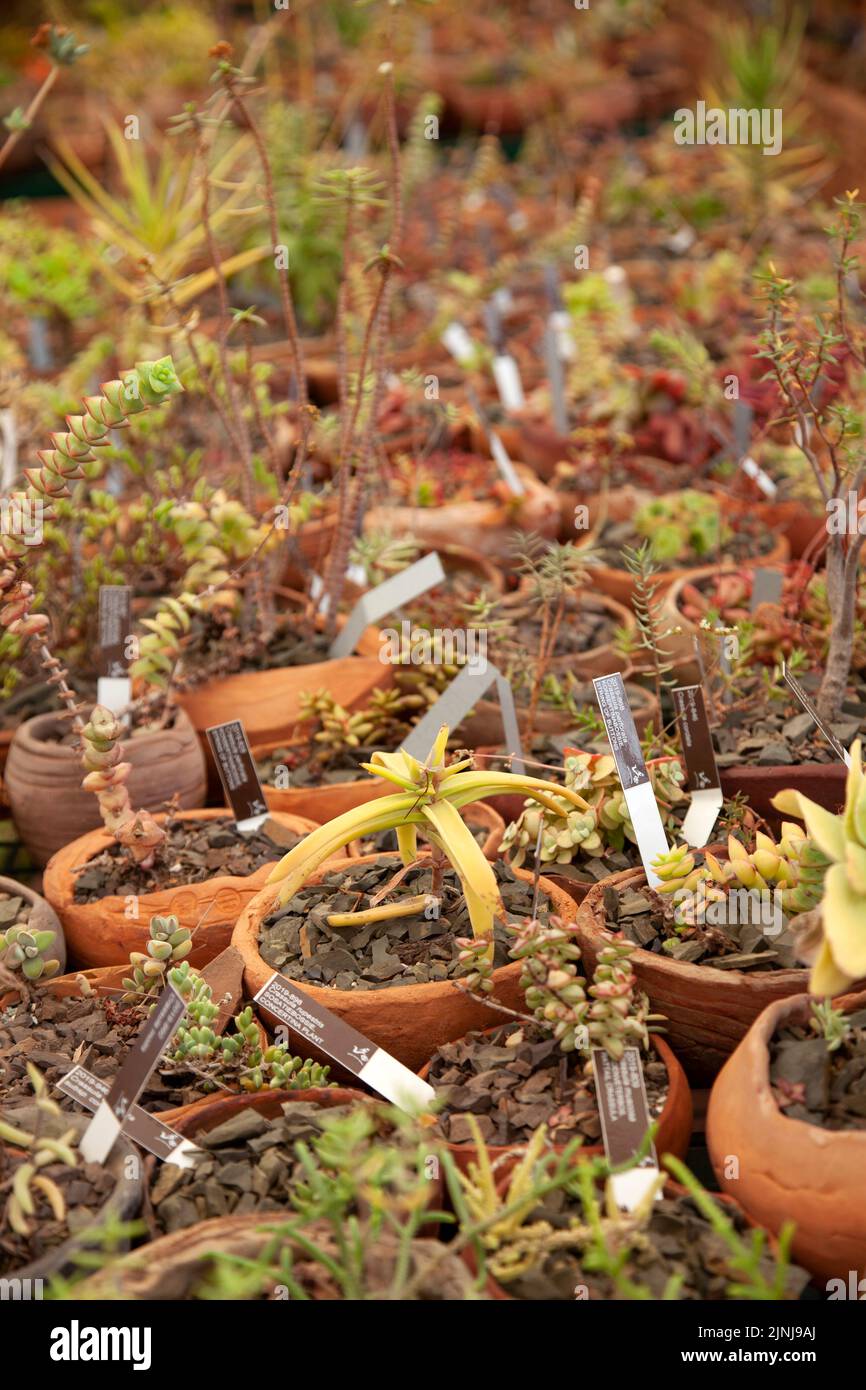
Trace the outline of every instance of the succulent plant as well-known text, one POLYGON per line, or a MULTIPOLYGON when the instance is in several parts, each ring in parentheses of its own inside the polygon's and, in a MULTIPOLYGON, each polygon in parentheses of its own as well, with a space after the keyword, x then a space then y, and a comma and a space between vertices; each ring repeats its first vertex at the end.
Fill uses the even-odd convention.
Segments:
POLYGON ((648 1023, 652 1020, 648 997, 637 989, 637 978, 629 959, 636 945, 628 941, 615 941, 599 952, 589 994, 593 1001, 585 1015, 590 1046, 603 1047, 614 1060, 619 1060, 627 1047, 635 1046, 645 1051, 649 1045, 648 1023))
POLYGON ((778 893, 778 900, 786 917, 791 918, 814 909, 821 897, 823 882, 829 861, 818 846, 795 823, 783 822, 780 843, 760 831, 755 834, 755 848, 750 851, 732 835, 727 838, 728 859, 724 863, 708 850, 703 851, 703 864, 686 845, 679 845, 656 857, 651 866, 660 881, 656 891, 674 902, 674 921, 681 927, 694 925, 704 915, 709 904, 723 902, 731 891, 740 888, 753 891, 778 893))
POLYGON ((154 853, 165 839, 165 833, 148 811, 134 812, 126 783, 132 765, 123 761, 122 726, 118 717, 104 706, 95 705, 88 723, 81 731, 83 749, 82 764, 86 773, 82 786, 96 795, 105 826, 120 844, 129 849, 136 861, 147 867, 152 861, 154 853))
MULTIPOLYGON (((834 815, 798 791, 786 790, 775 796, 772 804, 781 812, 801 816, 816 852, 826 857, 827 867, 823 876, 823 894, 820 898, 820 911, 813 916, 821 922, 817 941, 804 942, 803 956, 811 964, 810 991, 816 995, 831 996, 838 994, 866 975, 866 786, 861 757, 861 741, 857 739, 850 750, 845 803, 842 813, 834 815)), ((818 885, 812 876, 810 899, 815 900, 818 885)))
POLYGON ((656 498, 637 511, 635 518, 635 530, 648 540, 654 561, 666 565, 693 556, 698 558, 714 554, 727 536, 729 530, 721 516, 717 501, 713 496, 690 489, 685 489, 677 494, 656 498))
POLYGON ((55 940, 56 934, 53 930, 34 930, 26 925, 13 925, 0 933, 0 961, 8 970, 19 970, 28 981, 51 978, 60 971, 60 961, 46 956, 55 940))
MULTIPOLYGON (((27 1238, 33 1233, 29 1218, 38 1218, 39 1201, 46 1202, 55 1221, 62 1222, 66 1216, 66 1204, 61 1190, 53 1180, 40 1170, 49 1165, 60 1163, 72 1169, 79 1161, 73 1141, 76 1129, 70 1128, 56 1137, 35 1133, 0 1118, 0 1140, 19 1149, 27 1150, 27 1159, 15 1168, 3 1218, 15 1234, 27 1238)), ((28 1061, 27 1072, 34 1091, 37 1110, 57 1118, 62 1114, 60 1107, 48 1095, 45 1079, 34 1065, 28 1061)))
POLYGON ((158 993, 164 984, 166 972, 170 966, 188 956, 193 946, 190 930, 181 928, 177 916, 154 916, 150 920, 147 953, 131 952, 129 958, 133 974, 123 980, 123 986, 134 998, 158 993))
POLYGON ((581 953, 573 933, 556 917, 545 927, 535 921, 528 921, 521 926, 511 925, 510 929, 516 938, 509 955, 522 962, 520 983, 525 992, 526 1005, 540 1024, 550 1031, 563 1052, 586 1051, 585 1024, 587 1004, 584 982, 577 974, 577 966, 581 953))
MULTIPOLYGON (((589 857, 601 857, 610 851, 622 851, 626 840, 636 844, 636 837, 613 758, 608 755, 584 753, 566 749, 564 758, 565 786, 581 795, 588 807, 582 811, 553 793, 541 807, 529 801, 519 818, 507 827, 502 843, 503 851, 509 851, 510 862, 516 867, 534 858, 539 829, 543 825, 540 858, 543 864, 571 864, 579 854, 589 857)), ((672 808, 688 799, 682 788, 684 777, 679 759, 671 757, 655 761, 649 768, 652 785, 666 826, 670 828, 676 823, 672 808)))
POLYGON ((219 1013, 219 1005, 213 1001, 211 987, 184 961, 169 972, 168 979, 186 1001, 187 1020, 178 1028, 170 1058, 179 1064, 190 1063, 211 1068, 215 1076, 231 1074, 243 1090, 253 1092, 266 1088, 299 1090, 329 1085, 329 1067, 294 1056, 282 1044, 273 1044, 263 1049, 260 1035, 251 1004, 234 1016, 234 1033, 217 1034, 212 1026, 219 1013))

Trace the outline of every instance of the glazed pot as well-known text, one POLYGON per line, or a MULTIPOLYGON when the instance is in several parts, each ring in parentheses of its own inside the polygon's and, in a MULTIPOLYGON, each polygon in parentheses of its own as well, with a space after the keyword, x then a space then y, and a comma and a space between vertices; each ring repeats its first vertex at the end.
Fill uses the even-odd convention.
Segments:
MULTIPOLYGON (((103 1166, 110 1172, 115 1181, 114 1189, 98 1211, 94 1212, 94 1223, 98 1224, 108 1219, 118 1222, 130 1221, 137 1216, 142 1204, 144 1187, 139 1154, 131 1141, 120 1134, 103 1166)), ((16 1279, 47 1280, 54 1276, 68 1275, 80 1268, 77 1257, 94 1245, 83 1231, 69 1236, 60 1244, 27 1265, 5 1271, 16 1279)), ((59 1135, 70 1128, 75 1129, 75 1142, 79 1141, 90 1122, 91 1115, 71 1113, 46 1117, 34 1104, 4 1111, 4 1116, 12 1123, 32 1131, 37 1124, 59 1135)))
MULTIPOLYGON (((92 903, 77 903, 74 898, 75 872, 113 843, 113 837, 105 830, 95 830, 66 846, 51 858, 44 875, 44 894, 64 925, 68 950, 76 962, 85 966, 121 965, 127 963, 130 951, 146 952, 150 918, 154 915, 176 915, 181 926, 195 931, 195 944, 188 958, 192 966, 202 966, 228 946, 234 926, 245 904, 261 890, 273 865, 265 865, 246 878, 218 874, 203 882, 140 894, 136 904, 137 916, 127 918, 128 898, 108 896, 92 903)), ((274 818, 290 830, 302 836, 317 827, 315 821, 274 811, 274 818)), ((221 808, 180 812, 180 819, 197 821, 229 819, 229 813, 221 808)), ((274 863, 283 852, 275 846, 274 863)))
MULTIPOLYGON (((40 714, 20 725, 11 743, 4 780, 16 827, 36 864, 43 865, 65 844, 102 823, 97 798, 82 787, 83 774, 80 749, 56 743, 56 735, 68 733, 68 722, 53 714, 40 714)), ((203 804, 206 790, 205 759, 195 731, 185 712, 178 708, 173 726, 127 737, 123 745, 124 760, 132 764, 127 783, 133 805, 155 812, 176 794, 183 810, 203 804)))
MULTIPOLYGON (((812 1000, 800 996, 773 1002, 764 1009, 722 1069, 711 1092, 707 1120, 707 1142, 715 1174, 723 1190, 732 1193, 751 1218, 777 1235, 786 1220, 796 1222, 792 1257, 820 1280, 842 1279, 847 1289, 850 1272, 855 1270, 858 1281, 866 1272, 866 1205, 863 1201, 863 1175, 866 1170, 866 1130, 834 1131, 789 1117, 779 1110, 771 1090, 769 1046, 777 1031, 789 1024, 807 1024, 812 1000)), ((837 1006, 849 1011, 866 1007, 866 993, 838 999, 837 1006)))
MULTIPOLYGON (((706 1084, 711 1081, 768 1003, 806 992, 810 972, 804 968, 749 973, 678 961, 664 954, 636 948, 629 957, 641 988, 648 995, 654 1011, 664 1015, 666 1035, 693 1084, 706 1084)), ((618 935, 605 926, 604 889, 636 889, 647 883, 643 868, 621 872, 592 887, 580 906, 576 908, 575 931, 588 977, 594 972, 600 950, 618 935)))
MULTIPOLYGON (((440 1044, 489 1025, 489 1010, 447 980, 357 992, 325 988, 303 980, 294 983, 318 1006, 328 1009, 413 1070, 421 1066, 440 1044)), ((253 998, 275 972, 262 957, 259 947, 259 926, 274 904, 278 887, 270 885, 248 903, 239 918, 231 941, 244 958, 244 982, 248 997, 253 998)), ((523 997, 519 987, 520 962, 513 962, 494 971, 495 997, 507 1007, 518 1008, 523 997)), ((571 922, 577 909, 570 898, 542 876, 539 882, 555 913, 571 922)), ((330 859, 308 881, 314 884, 338 865, 330 859)), ((355 862, 362 865, 384 856, 366 855, 355 862)), ((530 882, 533 875, 517 869, 516 875, 530 882)), ((263 1010, 263 1017, 275 1027, 279 1022, 263 1010)), ((398 854, 394 855, 395 872, 402 862, 398 854)))
POLYGON ((515 469, 525 488, 525 494, 502 501, 497 498, 448 503, 431 508, 383 505, 368 509, 364 518, 364 532, 389 531, 396 535, 412 534, 429 550, 448 544, 457 536, 466 547, 494 561, 507 562, 511 559, 510 543, 515 530, 533 532, 544 538, 555 539, 559 529, 559 505, 554 494, 525 467, 518 464, 515 469))
MULTIPOLYGON (((0 876, 0 892, 23 898, 34 909, 30 919, 30 928, 35 931, 49 930, 55 932, 55 938, 48 954, 49 958, 59 960, 61 973, 66 963, 66 943, 62 923, 50 904, 35 891, 13 879, 0 876)), ((55 980, 60 978, 60 974, 53 976, 55 980)))
MULTIPOLYGON (((659 1126, 655 1141, 656 1150, 659 1156, 670 1153, 685 1159, 692 1131, 693 1113, 691 1093, 684 1071, 668 1044, 658 1035, 651 1035, 652 1047, 665 1064, 668 1078, 668 1093, 664 1108, 657 1122, 659 1126)), ((466 1172, 471 1163, 477 1163, 479 1153, 473 1143, 458 1144, 447 1143, 447 1147, 459 1168, 466 1172)), ((513 1144, 509 1145, 488 1145, 487 1149, 491 1162, 497 1163, 497 1173, 503 1170, 505 1157, 512 1155, 517 1159, 525 1145, 513 1144)), ((580 1150, 580 1158, 597 1156, 604 1152, 603 1144, 591 1145, 584 1144, 580 1150)), ((427 1061, 418 1074, 424 1081, 429 1081, 432 1059, 427 1061)), ((496 1024, 484 1030, 488 1034, 495 1033, 502 1025, 496 1024)), ((559 1144, 551 1146, 557 1153, 562 1153, 567 1145, 559 1144)))

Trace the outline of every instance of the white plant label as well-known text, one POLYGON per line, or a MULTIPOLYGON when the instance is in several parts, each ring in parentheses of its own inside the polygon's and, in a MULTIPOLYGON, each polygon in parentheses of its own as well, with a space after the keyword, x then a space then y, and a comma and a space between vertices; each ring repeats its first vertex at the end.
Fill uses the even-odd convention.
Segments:
POLYGON ((659 855, 668 852, 669 847, 649 776, 621 673, 616 673, 592 680, 637 840, 639 850, 649 885, 655 888, 661 881, 651 867, 652 861, 659 855))
POLYGON ((492 367, 494 377, 502 406, 508 413, 525 408, 525 398, 517 362, 510 354, 504 353, 494 357, 492 367))
POLYGON ((434 551, 364 594, 357 601, 328 651, 332 659, 348 656, 352 653, 366 628, 445 580, 445 574, 438 553, 434 551))
POLYGON ((435 703, 415 726, 401 747, 412 756, 422 761, 427 757, 440 728, 444 725, 455 731, 474 706, 495 682, 501 709, 506 748, 512 759, 511 769, 519 773, 523 771, 522 751, 514 701, 510 683, 494 666, 483 660, 466 664, 435 703))

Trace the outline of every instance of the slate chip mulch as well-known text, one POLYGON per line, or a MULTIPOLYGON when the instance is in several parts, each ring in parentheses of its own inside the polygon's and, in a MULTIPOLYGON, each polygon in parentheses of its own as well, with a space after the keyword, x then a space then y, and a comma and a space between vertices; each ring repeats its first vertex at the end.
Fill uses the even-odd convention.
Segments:
MULTIPOLYGON (((99 1210, 115 1190, 116 1176, 99 1163, 86 1164, 82 1161, 72 1168, 60 1163, 47 1164, 39 1172, 54 1182, 60 1190, 66 1205, 66 1214, 63 1220, 57 1219, 45 1201, 40 1197, 35 1215, 29 1218, 30 1234, 26 1236, 14 1232, 7 1222, 0 1230, 0 1275, 19 1270, 33 1261, 40 1259, 72 1236, 97 1224, 99 1210)), ((0 1190, 5 1190, 20 1166, 28 1160, 28 1154, 0 1144, 0 1190)), ((11 1123, 15 1123, 15 1112, 5 1112, 11 1123)))
MULTIPOLYGON (((391 919, 360 927, 331 928, 326 920, 329 915, 367 909, 371 898, 392 879, 399 865, 392 856, 331 872, 318 884, 304 886, 291 900, 264 920, 260 928, 260 949, 265 960, 288 977, 338 989, 375 989, 458 978, 464 971, 458 960, 457 938, 471 936, 471 923, 456 874, 446 869, 439 917, 425 917, 423 909, 415 915, 391 919)), ((493 866, 508 920, 520 920, 530 915, 533 895, 532 883, 518 879, 508 865, 498 860, 493 866)), ((409 870, 388 902, 431 892, 431 868, 425 864, 409 870)), ((503 921, 494 927, 494 968, 510 963, 508 952, 511 942, 503 921)), ((544 923, 549 916, 545 895, 539 894, 538 917, 544 923)))
POLYGON ((853 1030, 839 1048, 830 1052, 822 1035, 818 1036, 808 1027, 794 1026, 783 1028, 770 1044, 770 1079, 777 1104, 786 1116, 833 1131, 866 1130, 866 1009, 847 1016, 853 1030))
MULTIPOLYGON (((547 1123, 550 1142, 564 1145, 579 1134, 587 1145, 601 1143, 601 1129, 592 1071, 586 1072, 584 1060, 579 1053, 563 1054, 554 1040, 542 1030, 514 1022, 507 1023, 492 1033, 473 1032, 456 1042, 441 1046, 433 1056, 428 1079, 445 1105, 438 1115, 443 1136, 452 1144, 473 1142, 466 1116, 473 1113, 486 1143, 496 1145, 526 1144, 539 1124, 547 1123), (523 1041, 515 1046, 505 1045, 522 1027, 523 1041)), ((667 1098, 667 1073, 664 1063, 653 1056, 645 1060, 644 1071, 651 1119, 658 1119, 667 1098)))
POLYGON ((265 865, 275 863, 303 837, 289 833, 283 826, 275 826, 273 839, 266 826, 249 836, 238 832, 228 813, 224 820, 169 820, 163 824, 168 836, 152 869, 142 869, 121 845, 113 844, 87 862, 76 876, 74 898, 77 903, 96 902, 104 897, 135 895, 194 884, 219 876, 246 877, 265 865))
MULTIPOLYGON (((675 1297, 688 1301, 725 1301, 729 1284, 739 1282, 737 1271, 732 1269, 730 1251, 688 1195, 667 1194, 653 1204, 652 1216, 635 1249, 626 1259, 623 1270, 626 1277, 649 1289, 651 1300, 661 1300, 671 1275, 680 1274, 683 1282, 675 1297)), ((582 1262, 582 1251, 562 1249, 548 1255, 538 1267, 503 1285, 512 1297, 527 1300, 574 1301, 577 1286, 585 1287, 581 1296, 590 1300, 616 1300, 621 1297, 612 1278, 606 1272, 589 1269, 582 1262)), ((561 1191, 552 1193, 533 1211, 530 1222, 547 1221, 557 1232, 568 1226, 570 1220, 584 1221, 581 1204, 561 1191)), ((796 1299, 809 1282, 809 1273, 792 1264, 788 1270, 786 1297, 796 1299)), ((724 1211, 748 1245, 751 1231, 743 1212, 726 1205, 724 1211)), ((773 1256, 765 1252, 759 1267, 767 1282, 772 1281, 774 1265, 773 1256)))
MULTIPOLYGON (((756 676, 753 681, 747 679, 742 689, 758 697, 757 704, 750 698, 732 703, 724 709, 724 722, 712 730, 717 765, 721 769, 744 766, 792 766, 806 764, 831 764, 839 761, 832 747, 817 728, 811 716, 793 698, 781 698, 778 702, 768 701, 756 676)), ((846 749, 866 724, 866 702, 852 691, 844 702, 832 730, 846 749)), ((817 693, 817 682, 806 675, 801 682, 813 699, 817 693)))
POLYGON ((291 1210, 291 1191, 300 1177, 300 1165, 294 1150, 298 1141, 310 1142, 323 1132, 325 1117, 344 1117, 353 1108, 349 1105, 326 1107, 310 1102, 285 1102, 280 1115, 269 1119, 251 1107, 240 1111, 207 1133, 194 1136, 194 1143, 205 1152, 190 1169, 167 1164, 159 1165, 149 1194, 159 1231, 169 1233, 209 1218, 254 1211, 271 1212, 291 1210))
MULTIPOLYGON (((797 956, 794 938, 783 917, 780 931, 775 935, 777 924, 745 920, 701 928, 687 927, 677 931, 671 918, 665 915, 660 897, 647 887, 637 889, 605 887, 602 891, 606 924, 612 930, 621 930, 626 939, 648 951, 663 954, 673 959, 725 970, 760 971, 802 968, 802 963, 797 956)), ((740 914, 745 918, 753 912, 751 907, 740 914)))

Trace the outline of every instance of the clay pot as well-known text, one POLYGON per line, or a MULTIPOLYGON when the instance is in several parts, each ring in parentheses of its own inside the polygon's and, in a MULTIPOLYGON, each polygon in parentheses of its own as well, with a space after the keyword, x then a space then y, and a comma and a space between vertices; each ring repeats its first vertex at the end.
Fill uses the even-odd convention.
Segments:
POLYGON ((846 767, 841 761, 825 764, 810 764, 771 766, 766 767, 750 766, 735 767, 721 771, 721 786, 726 799, 740 793, 748 797, 749 806, 775 825, 781 821, 780 813, 771 805, 773 797, 782 790, 790 788, 800 791, 830 811, 836 812, 843 806, 845 799, 846 767))
POLYGON ((286 1102, 310 1102, 329 1108, 345 1104, 368 1102, 370 1096, 358 1090, 336 1086, 295 1090, 264 1090, 257 1092, 232 1094, 224 1093, 204 1098, 192 1104, 161 1112, 159 1117, 186 1138, 195 1139, 197 1135, 205 1134, 243 1110, 254 1109, 269 1119, 278 1116, 286 1102))
MULTIPOLYGON (((572 673, 577 680, 587 680, 615 672, 627 672, 630 668, 629 659, 618 652, 615 639, 587 651, 553 656, 548 669, 555 674, 572 673)), ((630 636, 636 632, 636 620, 632 611, 604 594, 589 594, 595 605, 600 604, 611 623, 627 632, 630 636)), ((531 616, 536 601, 530 593, 531 581, 527 579, 514 594, 503 600, 503 611, 512 616, 518 627, 522 616, 531 616)), ((567 631, 571 614, 566 610, 562 627, 567 631)))
MULTIPOLYGON (((302 980, 296 984, 318 1006, 328 1009, 413 1070, 424 1064, 440 1044, 462 1036, 474 1028, 489 1026, 489 1010, 446 981, 357 992, 325 988, 302 980)), ((275 885, 257 894, 246 906, 238 920, 231 942, 244 957, 244 982, 248 997, 252 998, 275 972, 260 955, 258 935, 260 923, 269 913, 276 897, 275 885)), ((520 963, 515 962, 494 971, 495 997, 508 1007, 519 1008, 522 995, 519 987, 520 963)), ((566 921, 573 920, 576 909, 573 901, 542 876, 538 880, 554 911, 566 921)), ((315 883, 336 866, 333 860, 327 861, 309 881, 315 883)), ((382 856, 366 855, 356 861, 361 865, 382 856)), ((529 881, 532 876, 518 869, 515 874, 529 881)), ((395 871, 402 861, 394 854, 395 871)), ((267 1011, 262 1011, 266 1021, 270 1020, 267 1011)))
MULTIPOLYGON (((114 1190, 100 1209, 94 1213, 94 1225, 108 1218, 121 1222, 131 1220, 137 1216, 142 1204, 144 1188, 138 1149, 121 1133, 103 1165, 115 1179, 114 1190)), ((53 1276, 68 1275, 79 1268, 77 1257, 93 1244, 83 1232, 71 1235, 62 1243, 27 1265, 7 1271, 16 1278, 47 1280, 53 1276)), ((80 1139, 90 1122, 91 1115, 65 1113, 60 1117, 51 1117, 49 1131, 58 1134, 74 1127, 76 1141, 80 1139)), ((34 1104, 4 1111, 10 1122, 31 1130, 37 1125, 45 1126, 45 1117, 34 1104)))
MULTIPOLYGON (((300 718, 300 698, 303 693, 323 688, 336 692, 345 708, 352 710, 364 705, 375 688, 388 688, 393 682, 393 670, 389 664, 380 660, 381 645, 377 628, 368 628, 359 641, 356 655, 294 667, 244 672, 209 681, 178 696, 179 700, 204 745, 206 728, 241 718, 250 744, 276 746, 291 739, 297 730, 300 718)), ((206 757, 211 764, 209 749, 205 747, 206 757)))
MULTIPOLYGON (((694 1084, 710 1083, 763 1009, 771 1002, 806 992, 810 972, 804 968, 752 973, 693 964, 638 948, 629 956, 640 986, 648 995, 654 1011, 665 1015, 666 1036, 694 1084)), ((617 935, 605 926, 603 896, 604 888, 635 889, 647 882, 642 868, 619 873, 592 887, 581 905, 576 908, 575 930, 588 977, 594 972, 599 951, 617 935)))
MULTIPOLYGON (((669 1153, 685 1159, 692 1131, 693 1113, 691 1094, 685 1073, 668 1044, 659 1035, 653 1035, 651 1041, 654 1049, 665 1063, 668 1077, 668 1096, 658 1123, 659 1127, 655 1142, 658 1156, 669 1153)), ((447 1147, 459 1169, 468 1171, 470 1163, 477 1163, 479 1153, 473 1143, 460 1144, 448 1143, 447 1147)), ((512 1153, 517 1160, 523 1145, 487 1145, 491 1162, 496 1163, 512 1153)), ((594 1157, 604 1152, 603 1144, 581 1146, 579 1158, 594 1157)), ((428 1081, 432 1061, 428 1060, 418 1073, 423 1080, 428 1081)), ((502 1024, 496 1024, 483 1031, 494 1034, 502 1024)), ((567 1145, 552 1145, 556 1152, 562 1153, 567 1145)), ((497 1169, 498 1174, 505 1166, 503 1162, 497 1169)))
MULTIPOLYGON (((717 1179, 724 1191, 735 1193, 739 1203, 755 1221, 777 1235, 786 1219, 796 1222, 792 1257, 822 1281, 840 1277, 848 1287, 849 1271, 856 1271, 858 1279, 866 1273, 866 1205, 862 1199, 863 1175, 866 1165, 866 1131, 833 1131, 786 1116, 777 1106, 770 1087, 769 1044, 778 1030, 788 1024, 803 1024, 809 1021, 811 999, 799 996, 775 1001, 762 1011, 721 1071, 711 1092, 707 1121, 707 1144, 717 1179), (735 1178, 730 1176, 732 1156, 738 1160, 735 1178)), ((866 993, 837 1000, 848 1011, 865 1007, 866 993)))
POLYGON ((494 561, 506 562, 510 560, 510 542, 515 530, 533 532, 544 538, 555 539, 559 529, 559 504, 554 494, 525 467, 517 463, 516 470, 526 490, 524 495, 505 502, 496 499, 455 502, 432 508, 383 505, 367 510, 364 520, 364 533, 386 530, 396 534, 412 534, 427 548, 434 549, 447 544, 458 534, 466 547, 494 561))
MULTIPOLYGON (((82 788, 83 773, 80 750, 51 741, 68 732, 68 722, 51 713, 30 718, 18 728, 11 743, 4 780, 18 833, 36 863, 43 866, 65 844, 102 823, 97 798, 82 788)), ((204 802, 206 789, 205 761, 197 735, 184 711, 178 708, 172 728, 128 736, 124 741, 124 760, 132 764, 127 783, 133 805, 156 812, 176 793, 181 807, 188 810, 204 802)))
MULTIPOLYGON (((262 888, 272 866, 265 865, 247 878, 218 875, 202 882, 139 895, 136 918, 126 917, 127 898, 109 896, 91 904, 74 902, 75 871, 114 842, 106 830, 96 830, 74 841, 52 857, 44 873, 44 894, 63 922, 68 950, 77 963, 87 966, 117 965, 127 963, 130 951, 145 952, 150 918, 154 915, 176 915, 182 927, 196 929, 194 947, 188 958, 192 966, 202 966, 229 945, 232 930, 243 907, 262 888)), ((273 816, 288 829, 302 835, 317 827, 315 821, 274 811, 273 816)), ((197 821, 228 819, 228 814, 223 808, 180 812, 180 818, 197 821)), ((282 853, 275 847, 274 863, 282 853)))
MULTIPOLYGON (((738 504, 719 494, 719 506, 726 515, 732 516, 747 513, 766 519, 766 531, 775 537, 772 548, 754 563, 764 568, 772 568, 789 560, 790 548, 787 539, 765 516, 764 505, 759 503, 748 504, 738 504)), ((592 576, 595 587, 627 606, 631 605, 635 581, 626 569, 598 565, 593 567, 592 576)), ((653 578, 656 597, 660 597, 679 579, 692 580, 707 567, 678 567, 659 571, 653 578)), ((716 570, 731 568, 731 562, 723 557, 716 570)))
MULTIPOLYGON (((460 736, 468 746, 480 750, 500 750, 506 739, 499 701, 486 698, 478 701, 473 710, 460 726, 460 736)), ((634 671, 628 662, 624 667, 613 664, 609 671, 621 670, 627 685, 629 697, 633 697, 632 710, 639 735, 657 718, 658 704, 654 692, 629 682, 634 671)), ((535 734, 566 734, 572 729, 575 719, 565 711, 539 706, 534 723, 535 734)), ((527 705, 516 705, 516 713, 519 727, 523 730, 528 712, 527 705)), ((497 804, 494 798, 490 804, 497 804)))
MULTIPOLYGON (((30 926, 33 931, 52 930, 55 934, 55 938, 48 957, 59 960, 61 973, 66 962, 66 943, 62 923, 48 902, 33 890, 13 879, 0 876, 0 892, 23 898, 34 909, 30 918, 30 926)), ((54 975, 54 980, 59 979, 60 975, 54 975)))
POLYGON ((5 770, 9 749, 15 730, 7 727, 7 729, 0 729, 0 809, 8 808, 9 802, 5 787, 5 770))

